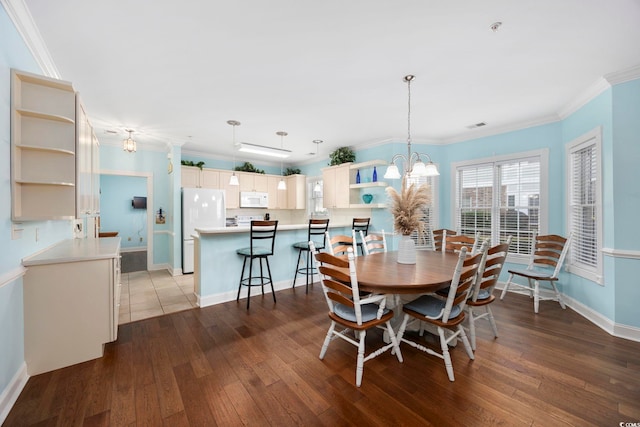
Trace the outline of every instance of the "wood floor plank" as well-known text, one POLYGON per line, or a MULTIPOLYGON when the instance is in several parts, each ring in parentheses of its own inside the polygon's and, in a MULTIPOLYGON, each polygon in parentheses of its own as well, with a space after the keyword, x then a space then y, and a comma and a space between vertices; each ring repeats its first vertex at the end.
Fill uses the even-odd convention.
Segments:
MULTIPOLYGON (((542 302, 539 315, 534 313, 528 296, 511 295, 493 305, 500 336, 495 339, 487 321, 478 323, 476 359, 471 362, 461 345, 450 349, 456 382, 449 382, 442 360, 402 344, 403 364, 388 352, 365 363, 362 387, 355 387, 356 347, 339 339, 332 342, 323 361, 318 356, 330 323, 322 289, 317 283, 307 295, 299 289, 279 291, 274 305, 270 295, 252 297, 250 310, 246 311, 246 301, 224 303, 121 325, 117 342, 107 344, 102 358, 31 377, 5 420, 6 426, 77 425, 113 426, 160 425, 168 426, 225 425, 327 425, 427 425, 448 426, 473 425, 559 426, 563 425, 598 426, 640 421, 640 343, 612 337, 576 313, 553 302, 542 302)), ((367 333, 367 352, 382 344, 379 331, 367 333)), ((438 339, 428 334, 422 337, 412 336, 439 351, 438 339)))

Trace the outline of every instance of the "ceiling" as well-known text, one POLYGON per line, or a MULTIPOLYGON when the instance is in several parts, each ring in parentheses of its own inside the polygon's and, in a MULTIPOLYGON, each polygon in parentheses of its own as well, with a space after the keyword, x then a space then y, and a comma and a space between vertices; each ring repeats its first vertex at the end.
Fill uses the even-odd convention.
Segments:
MULTIPOLYGON (((325 0, 149 1, 24 0, 62 79, 71 81, 81 96, 101 143, 120 143, 129 127, 140 145, 179 144, 186 153, 208 153, 230 158, 233 154, 233 130, 226 120, 239 120, 235 140, 293 150, 293 156, 287 162, 302 163, 325 156, 339 146, 361 147, 407 138, 407 88, 402 78, 409 73, 417 76, 411 85, 411 136, 415 143, 448 143, 560 118, 560 113, 606 75, 640 66, 640 0, 483 0, 436 1, 432 0, 325 0), (492 23, 503 22, 498 31, 491 30, 492 23), (486 127, 468 128, 483 121, 486 127), (317 147, 312 141, 318 139, 325 141, 317 147), (282 140, 277 131, 289 132, 282 140)), ((256 160, 244 154, 236 159, 256 160)))

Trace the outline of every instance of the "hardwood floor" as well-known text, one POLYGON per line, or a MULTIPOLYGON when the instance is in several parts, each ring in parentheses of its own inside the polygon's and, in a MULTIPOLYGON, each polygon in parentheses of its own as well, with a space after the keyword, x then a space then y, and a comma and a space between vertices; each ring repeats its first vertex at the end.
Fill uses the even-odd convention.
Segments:
MULTIPOLYGON (((269 294, 253 298, 249 313, 243 300, 200 309, 193 309, 119 326, 119 340, 106 346, 103 358, 31 377, 6 420, 5 426, 37 425, 42 426, 127 426, 330 425, 432 425, 436 426, 523 425, 617 426, 622 422, 640 422, 640 343, 614 338, 569 309, 562 310, 556 302, 542 302, 537 316, 528 297, 511 294, 493 305, 501 337, 494 340, 487 322, 479 322, 476 359, 470 362, 463 348, 451 349, 456 382, 448 381, 443 361, 402 344, 404 363, 400 364, 389 352, 365 363, 362 388, 354 387, 356 348, 340 340, 332 343, 323 362, 317 358, 329 324, 326 305, 320 285, 316 283, 305 296, 304 289, 280 291, 275 307, 269 294)), ((378 344, 382 335, 376 331, 368 334, 369 349, 378 344)), ((429 337, 427 343, 437 349, 437 341, 429 337)))

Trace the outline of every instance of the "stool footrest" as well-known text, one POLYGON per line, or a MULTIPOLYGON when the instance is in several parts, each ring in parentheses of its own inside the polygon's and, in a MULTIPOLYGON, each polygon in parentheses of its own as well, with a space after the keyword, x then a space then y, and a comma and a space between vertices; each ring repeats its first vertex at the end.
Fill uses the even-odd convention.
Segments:
POLYGON ((251 277, 242 279, 240 283, 243 286, 262 286, 269 285, 272 283, 269 277, 267 276, 253 276, 251 277), (256 283, 251 283, 253 282, 258 282, 256 283))

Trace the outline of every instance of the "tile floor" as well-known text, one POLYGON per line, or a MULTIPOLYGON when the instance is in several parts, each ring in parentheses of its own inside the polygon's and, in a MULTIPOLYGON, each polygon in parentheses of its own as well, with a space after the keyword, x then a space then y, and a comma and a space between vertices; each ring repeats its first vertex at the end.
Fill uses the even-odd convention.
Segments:
POLYGON ((194 290, 193 275, 172 276, 166 271, 138 271, 122 274, 122 284, 120 301, 119 324, 123 324, 139 320, 196 307, 196 298, 193 292, 194 290))

